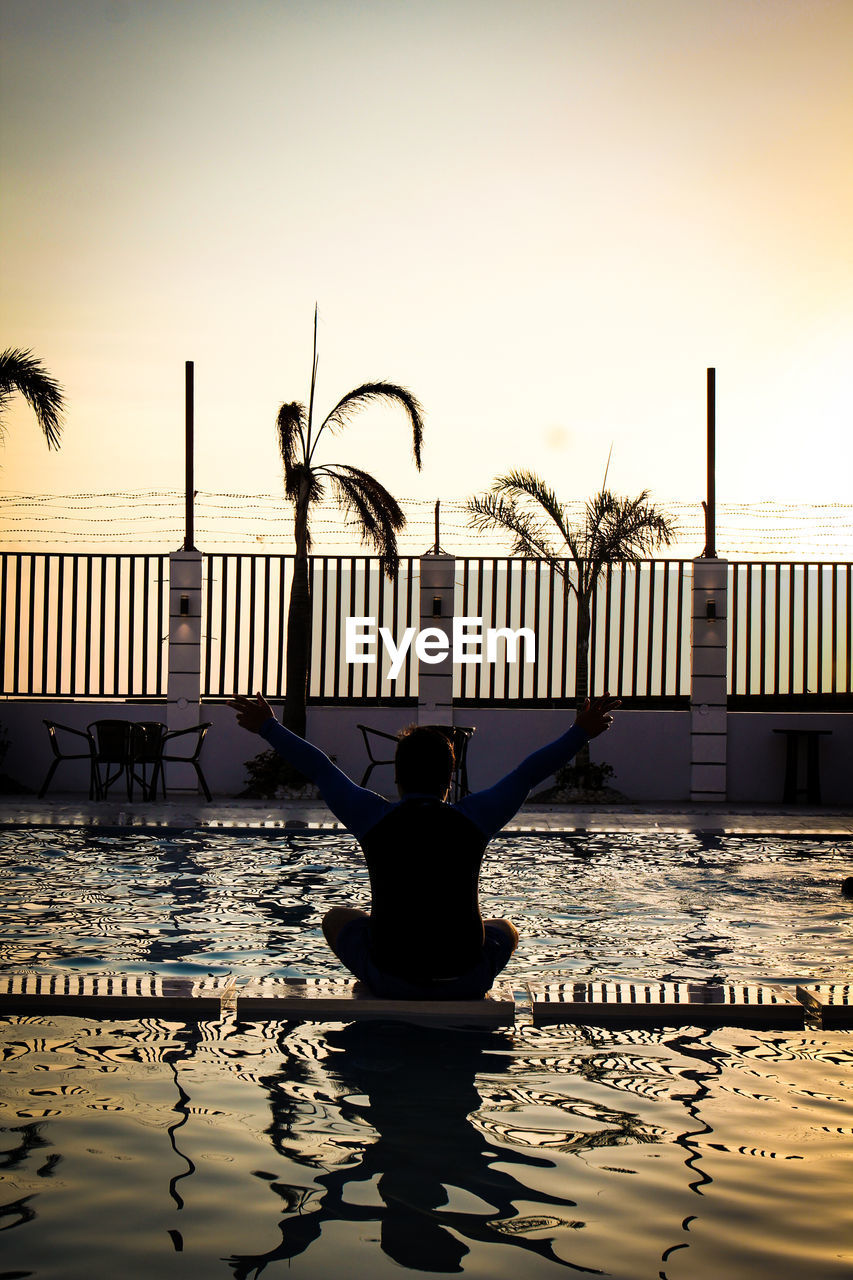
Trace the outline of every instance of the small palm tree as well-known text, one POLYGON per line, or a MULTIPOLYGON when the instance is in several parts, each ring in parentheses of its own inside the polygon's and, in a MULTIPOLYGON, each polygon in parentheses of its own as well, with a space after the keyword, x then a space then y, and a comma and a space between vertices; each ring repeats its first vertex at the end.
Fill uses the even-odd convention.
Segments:
MULTIPOLYGON (((469 525, 479 530, 500 529, 513 535, 512 555, 546 559, 563 578, 576 597, 578 608, 576 651, 576 698, 579 707, 589 694, 589 645, 592 599, 596 584, 607 565, 619 562, 632 562, 675 539, 675 526, 649 502, 649 490, 644 490, 636 498, 616 497, 606 488, 607 472, 601 490, 585 504, 583 523, 573 527, 569 522, 566 508, 544 481, 530 471, 519 470, 494 479, 489 494, 468 500, 469 525), (554 544, 551 527, 541 519, 544 514, 556 528, 562 545, 554 544), (568 573, 569 561, 576 567, 576 578, 568 573)), ((588 764, 588 754, 578 753, 578 767, 588 764)))
POLYGON ((56 380, 52 378, 43 365, 29 350, 8 349, 0 355, 0 443, 4 439, 5 433, 2 418, 8 403, 16 393, 23 395, 35 414, 49 448, 58 448, 60 443, 61 421, 65 406, 63 390, 56 380))
POLYGON ((401 404, 411 424, 415 465, 420 469, 423 431, 422 408, 414 396, 402 386, 382 381, 363 384, 344 395, 315 430, 314 403, 318 362, 317 349, 317 311, 315 307, 313 362, 308 410, 300 403, 282 403, 277 415, 276 428, 285 477, 285 493, 294 505, 295 561, 288 613, 284 722, 294 733, 305 736, 307 686, 310 661, 311 613, 309 554, 311 549, 310 518, 311 508, 324 497, 327 481, 339 505, 354 518, 362 540, 372 544, 383 558, 385 573, 392 579, 398 570, 397 533, 405 524, 405 517, 397 501, 371 474, 354 466, 337 463, 318 464, 315 460, 317 446, 325 431, 332 435, 346 427, 355 413, 376 400, 401 404))

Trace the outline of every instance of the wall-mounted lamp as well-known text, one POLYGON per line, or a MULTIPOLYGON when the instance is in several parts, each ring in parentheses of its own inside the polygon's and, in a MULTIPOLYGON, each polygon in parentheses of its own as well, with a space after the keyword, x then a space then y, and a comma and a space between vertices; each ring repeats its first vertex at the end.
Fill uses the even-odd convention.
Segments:
POLYGON ((442 601, 440 596, 434 596, 432 604, 432 616, 435 618, 442 616, 442 601))
POLYGON ((189 596, 186 594, 182 594, 180 598, 180 616, 189 616, 189 596))
POLYGON ((705 616, 707 620, 715 620, 717 616, 716 611, 716 602, 712 599, 708 599, 706 602, 705 616))

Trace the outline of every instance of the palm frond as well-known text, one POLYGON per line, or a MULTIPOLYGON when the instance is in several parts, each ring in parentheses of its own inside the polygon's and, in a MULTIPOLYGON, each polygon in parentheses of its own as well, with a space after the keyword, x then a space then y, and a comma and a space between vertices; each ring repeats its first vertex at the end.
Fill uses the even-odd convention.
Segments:
POLYGON ((468 526, 480 531, 489 530, 498 530, 511 534, 513 539, 511 554, 548 560, 560 574, 564 573, 564 557, 551 543, 546 526, 536 520, 532 513, 520 506, 512 499, 506 499, 490 493, 470 500, 465 504, 469 515, 468 526))
POLYGON ((372 545, 383 559, 385 573, 391 579, 396 574, 399 562, 396 534, 406 523, 405 515, 396 500, 375 477, 358 468, 341 464, 332 464, 318 469, 318 473, 329 477, 338 501, 347 514, 353 517, 361 539, 372 545))
POLYGON ((395 384, 381 381, 363 384, 349 392, 338 402, 324 420, 318 432, 311 450, 312 456, 322 432, 328 428, 332 432, 343 429, 349 422, 354 414, 374 400, 384 400, 401 405, 405 410, 412 428, 414 457, 417 468, 421 470, 421 450, 424 428, 421 405, 408 390, 395 384))
POLYGON ((603 562, 620 559, 633 562, 672 542, 676 535, 676 527, 664 513, 656 509, 649 501, 649 490, 644 490, 634 498, 617 497, 606 491, 599 493, 587 506, 587 518, 592 532, 590 553, 593 558, 603 562))
POLYGON ((4 408, 13 393, 17 392, 23 396, 33 411, 44 434, 49 448, 59 448, 62 425, 62 416, 65 406, 63 389, 57 381, 50 375, 41 361, 28 350, 9 348, 0 355, 0 412, 4 408))
POLYGON ((285 494, 291 501, 296 502, 303 490, 303 486, 307 483, 307 491, 304 495, 307 499, 308 507, 322 500, 324 496, 324 489, 317 473, 302 462, 296 462, 285 476, 285 494))
POLYGON ((495 479, 491 487, 491 493, 515 499, 529 500, 537 504, 552 519, 564 541, 569 542, 571 532, 566 519, 565 507, 559 500, 553 490, 548 487, 542 479, 532 472, 523 469, 512 471, 495 479))
POLYGON ((304 433, 305 415, 304 405, 295 402, 282 404, 277 412, 276 423, 277 441, 285 472, 285 485, 288 496, 294 496, 291 492, 294 471, 299 462, 305 463, 305 437, 304 433), (297 442, 302 445, 301 450, 297 448, 297 442))

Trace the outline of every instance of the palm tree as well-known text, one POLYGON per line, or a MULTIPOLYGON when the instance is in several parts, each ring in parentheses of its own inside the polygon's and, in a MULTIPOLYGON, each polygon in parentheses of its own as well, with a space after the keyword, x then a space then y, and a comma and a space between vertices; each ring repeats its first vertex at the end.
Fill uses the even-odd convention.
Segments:
POLYGON ((28 350, 8 349, 0 355, 0 443, 5 435, 2 417, 8 403, 16 393, 23 395, 35 414, 49 448, 58 448, 60 443, 61 419, 65 407, 63 390, 56 380, 51 377, 40 360, 28 350))
POLYGON ((294 505, 295 561, 288 613, 284 722, 293 732, 305 737, 307 684, 310 658, 311 614, 309 555, 311 549, 310 516, 312 507, 324 497, 327 481, 339 505, 355 520, 361 539, 371 544, 382 556, 386 575, 392 579, 398 570, 397 533, 405 524, 405 517, 397 501, 371 474, 354 466, 337 463, 318 464, 315 460, 317 446, 324 432, 333 434, 345 428, 355 413, 376 400, 401 404, 412 427, 414 462, 420 470, 423 425, 421 405, 406 388, 385 381, 365 383, 345 394, 315 429, 314 402, 318 362, 317 349, 317 311, 315 307, 313 362, 308 409, 301 403, 282 403, 277 415, 276 428, 284 470, 286 495, 294 505))
MULTIPOLYGON (((566 508, 544 481, 531 471, 517 470, 494 479, 489 494, 468 500, 469 525, 479 530, 500 529, 513 535, 512 554, 547 560, 562 577, 576 597, 578 609, 576 652, 576 697, 579 708, 589 694, 589 645, 592 600, 597 582, 607 565, 620 562, 636 563, 640 557, 674 541, 676 530, 669 518, 650 503, 648 489, 633 498, 615 496, 606 488, 607 470, 601 489, 585 504, 583 524, 571 526, 566 508), (563 545, 554 545, 551 527, 541 518, 544 513, 556 528, 563 545), (570 562, 577 570, 574 576, 569 571, 570 562)), ((588 748, 576 758, 580 771, 588 767, 588 748)))

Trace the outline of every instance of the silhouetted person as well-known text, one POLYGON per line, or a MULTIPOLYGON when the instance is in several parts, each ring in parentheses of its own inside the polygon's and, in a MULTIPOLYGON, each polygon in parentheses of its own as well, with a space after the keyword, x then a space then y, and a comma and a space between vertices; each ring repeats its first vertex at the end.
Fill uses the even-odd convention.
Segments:
POLYGON ((321 751, 278 723, 263 696, 238 696, 227 705, 236 710, 239 725, 260 735, 319 789, 328 807, 358 840, 365 854, 371 885, 371 913, 349 906, 333 907, 321 922, 327 942, 344 965, 379 997, 406 999, 467 999, 484 997, 518 945, 518 931, 509 919, 482 919, 478 899, 479 872, 486 846, 520 808, 531 788, 569 761, 587 741, 608 729, 619 701, 607 695, 585 703, 571 728, 558 739, 530 755, 494 786, 447 804, 454 763, 453 750, 446 736, 433 728, 414 728, 400 736, 395 759, 395 775, 400 799, 395 803, 354 783, 321 751))
POLYGON ((347 1146, 347 1159, 332 1163, 316 1160, 289 1108, 294 1062, 285 1058, 278 1076, 260 1078, 269 1091, 274 1114, 267 1132, 277 1153, 312 1170, 312 1196, 284 1182, 270 1186, 285 1203, 280 1242, 266 1253, 228 1258, 236 1280, 254 1280, 271 1264, 304 1255, 329 1225, 337 1232, 348 1223, 365 1232, 376 1223, 382 1253, 414 1273, 461 1273, 463 1259, 477 1244, 516 1250, 518 1274, 524 1274, 526 1261, 538 1258, 569 1267, 554 1252, 554 1241, 504 1229, 518 1220, 518 1203, 523 1202, 555 1228, 571 1220, 576 1201, 536 1188, 535 1171, 554 1170, 551 1154, 524 1149, 518 1140, 508 1144, 470 1119, 484 1104, 475 1080, 480 1072, 491 1078, 517 1070, 518 1058, 507 1052, 513 1041, 494 1032, 463 1031, 386 1022, 356 1023, 324 1033, 327 1072, 337 1113, 336 1137, 347 1146), (363 1197, 354 1189, 360 1184, 376 1189, 363 1197))

